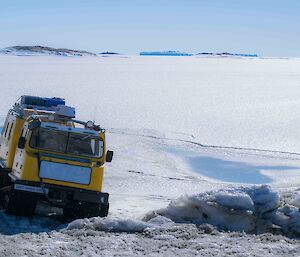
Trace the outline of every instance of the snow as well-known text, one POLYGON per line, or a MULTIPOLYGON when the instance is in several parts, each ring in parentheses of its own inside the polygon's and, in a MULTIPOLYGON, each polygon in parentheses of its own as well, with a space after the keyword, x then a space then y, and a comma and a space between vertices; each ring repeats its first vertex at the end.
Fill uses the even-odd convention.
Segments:
POLYGON ((94 217, 96 218, 88 219, 79 219, 74 221, 70 223, 67 227, 68 230, 77 229, 81 230, 86 228, 103 231, 118 232, 126 232, 130 233, 135 232, 142 232, 147 228, 151 227, 151 225, 139 220, 128 219, 122 220, 124 219, 117 219, 94 217))
POLYGON ((146 220, 150 217, 157 215, 161 215, 171 219, 175 222, 182 223, 192 223, 198 225, 208 223, 217 227, 220 229, 236 231, 256 232, 268 232, 272 231, 274 225, 283 226, 281 230, 292 232, 299 235, 300 231, 298 228, 300 224, 299 210, 294 208, 292 218, 288 220, 291 215, 288 212, 284 217, 280 217, 282 210, 280 207, 280 197, 278 193, 273 191, 269 186, 254 186, 252 187, 247 187, 220 189, 215 191, 206 192, 195 195, 181 197, 173 201, 165 208, 155 211, 147 215, 146 220), (291 224, 295 226, 291 229, 287 229, 291 224), (283 225, 283 218, 285 222, 283 225))
POLYGON ((230 209, 241 210, 248 210, 252 211, 254 207, 254 204, 250 196, 244 192, 237 192, 233 191, 235 192, 222 192, 218 193, 215 197, 215 202, 219 205, 226 208, 230 209))
POLYGON ((294 140, 300 137, 298 113, 299 104, 299 84, 300 76, 299 71, 300 59, 210 59, 191 57, 177 57, 171 58, 163 57, 101 58, 89 58, 27 57, 0 56, 2 94, 7 96, 7 100, 0 103, 1 115, 5 115, 6 111, 20 94, 53 95, 64 96, 72 106, 76 106, 78 118, 93 119, 107 128, 153 129, 163 133, 172 132, 180 132, 193 135, 198 142, 216 145, 250 147, 266 149, 293 151, 299 151, 300 145, 299 140, 294 140))
POLYGON ((129 219, 101 218, 94 218, 74 221, 66 228, 61 229, 57 231, 34 233, 18 233, 12 236, 0 236, 0 256, 75 256, 79 255, 88 256, 191 256, 199 255, 204 256, 298 256, 300 249, 298 240, 268 233, 258 235, 241 232, 221 232, 214 227, 207 224, 203 224, 199 226, 192 224, 177 224, 162 216, 158 216, 146 222, 129 219), (130 231, 124 232, 125 227, 130 231))
POLYGON ((191 223, 197 225, 209 224, 223 230, 257 233, 275 232, 274 227, 277 226, 277 233, 300 236, 300 217, 299 208, 288 204, 281 204, 285 199, 281 199, 278 193, 274 191, 268 186, 253 186, 251 187, 241 187, 221 189, 202 193, 190 196, 186 195, 174 200, 165 208, 159 209, 147 214, 142 221, 136 219, 112 218, 111 217, 103 218, 97 217, 89 219, 79 219, 72 222, 67 226, 66 230, 90 230, 133 233, 134 232, 143 232, 150 229, 175 226, 175 223, 191 223))
POLYGON ((39 213, 31 219, 9 216, 0 211, 0 255, 11 256, 50 256, 74 256, 82 254, 86 256, 229 256, 297 256, 300 251, 298 239, 291 239, 299 234, 300 151, 298 110, 300 106, 299 97, 300 59, 234 59, 183 57, 169 58, 165 57, 95 58, 79 58, 0 56, 0 78, 2 101, 0 101, 0 123, 4 122, 6 112, 21 94, 64 97, 71 106, 75 106, 79 119, 94 120, 107 129, 108 150, 114 150, 114 161, 106 165, 103 190, 110 193, 110 212, 108 217, 77 220, 66 224, 58 212, 44 214, 39 213), (256 235, 252 232, 265 233, 256 235))
POLYGON ((139 232, 143 232, 146 230, 157 228, 163 228, 175 225, 175 223, 170 219, 164 216, 157 216, 148 220, 147 222, 131 218, 124 219, 120 218, 116 218, 106 217, 103 218, 99 217, 95 217, 88 219, 87 218, 83 219, 79 219, 75 220, 68 224, 65 230, 80 230, 78 231, 89 230, 105 231, 114 232, 123 232, 130 233, 139 232))
POLYGON ((252 235, 234 232, 228 233, 220 232, 214 229, 210 231, 203 228, 198 228, 194 225, 187 224, 185 225, 176 225, 172 227, 150 229, 142 233, 114 233, 99 231, 85 230, 85 233, 77 235, 75 230, 70 230, 59 232, 54 231, 49 233, 31 234, 18 234, 14 236, 0 238, 0 256, 81 256, 171 256, 259 256, 298 256, 300 249, 298 241, 278 235, 265 234, 261 235, 252 235))
POLYGON ((300 208, 300 197, 299 197, 295 199, 294 199, 292 203, 293 205, 299 208, 300 208))

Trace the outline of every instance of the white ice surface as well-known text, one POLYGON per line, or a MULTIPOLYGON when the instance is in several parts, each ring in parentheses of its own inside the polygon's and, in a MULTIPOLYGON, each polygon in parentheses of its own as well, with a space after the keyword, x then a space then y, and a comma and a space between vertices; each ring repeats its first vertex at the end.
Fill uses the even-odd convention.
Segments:
MULTIPOLYGON (((229 187, 240 187, 251 188, 251 184, 270 184, 275 193, 279 192, 292 202, 297 200, 300 184, 300 155, 294 154, 235 149, 201 147, 198 143, 213 145, 253 148, 300 152, 298 109, 300 105, 299 97, 300 59, 280 59, 212 59, 185 57, 166 58, 162 57, 100 58, 16 57, 0 56, 0 81, 2 100, 0 104, 0 118, 3 123, 7 111, 18 97, 23 94, 65 97, 68 103, 77 108, 78 118, 94 120, 107 128, 108 149, 115 151, 113 162, 106 165, 104 191, 110 192, 110 212, 107 221, 95 219, 101 226, 115 228, 123 227, 123 231, 136 226, 137 230, 145 225, 140 219, 148 212, 168 207, 169 203, 183 195, 200 195, 218 192, 214 200, 222 211, 224 206, 242 212, 255 210, 258 203, 267 208, 270 198, 264 198, 264 194, 253 196, 248 191, 217 191, 229 187)), ((153 225, 152 231, 132 234, 94 230, 94 222, 80 229, 49 232, 60 227, 56 220, 36 217, 31 220, 22 218, 16 219, 2 213, 0 226, 2 234, 14 234, 10 236, 0 236, 0 244, 10 246, 0 248, 1 255, 7 255, 7 248, 12 255, 33 255, 48 254, 72 256, 83 253, 87 255, 112 255, 127 256, 140 255, 189 256, 199 254, 204 256, 253 255, 295 256, 299 251, 299 242, 278 236, 253 236, 240 233, 220 233, 213 229, 213 234, 203 234, 193 225, 173 225, 177 228, 153 225)), ((268 219, 281 228, 297 227, 297 209, 289 205, 285 208, 279 208, 277 213, 268 219)), ((241 229, 250 223, 241 223, 241 229)))
POLYGON ((65 97, 69 103, 77 108, 78 117, 85 119, 94 119, 107 128, 143 128, 191 134, 202 143, 296 151, 300 151, 300 138, 298 111, 300 107, 299 95, 300 91, 299 83, 300 79, 299 69, 300 65, 300 59, 212 59, 189 57, 155 57, 107 58, 83 58, 35 57, 18 57, 0 56, 0 71, 1 93, 7 100, 0 102, 1 115, 5 115, 13 102, 22 94, 29 94, 50 96, 54 95, 65 97))

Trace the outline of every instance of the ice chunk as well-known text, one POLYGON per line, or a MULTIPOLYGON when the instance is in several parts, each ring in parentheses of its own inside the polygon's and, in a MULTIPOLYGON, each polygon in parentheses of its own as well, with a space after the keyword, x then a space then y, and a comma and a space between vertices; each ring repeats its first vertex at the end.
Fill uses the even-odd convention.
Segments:
POLYGON ((246 190, 247 192, 251 197, 254 203, 256 208, 256 212, 260 213, 264 213, 275 209, 279 207, 280 201, 280 197, 278 192, 272 191, 270 187, 265 185, 261 186, 254 186, 247 189, 246 190))
POLYGON ((209 224, 218 229, 236 231, 242 231, 254 233, 271 232, 277 232, 279 231, 285 234, 300 236, 300 215, 298 207, 286 203, 279 205, 283 201, 278 193, 274 191, 268 186, 254 186, 250 187, 234 187, 206 192, 190 196, 186 195, 179 198, 171 202, 166 208, 155 211, 146 215, 143 220, 112 218, 108 217, 104 218, 97 217, 88 219, 81 219, 71 222, 66 229, 69 233, 83 234, 87 231, 98 231, 121 232, 134 233, 148 231, 159 228, 167 229, 177 225, 173 223, 191 223, 201 227, 209 224))
POLYGON ((148 223, 142 221, 131 219, 119 219, 103 218, 105 219, 98 218, 94 224, 94 227, 98 230, 124 232, 141 232, 148 228, 152 226, 148 223))
POLYGON ((297 198, 292 201, 292 203, 293 205, 299 208, 300 208, 300 197, 297 198))
MULTIPOLYGON (((238 209, 236 210, 233 209, 234 204, 229 204, 229 199, 232 199, 232 191, 227 195, 225 191, 217 192, 212 191, 212 192, 203 193, 192 196, 183 196, 176 200, 171 202, 167 208, 156 211, 157 215, 162 215, 173 220, 174 221, 180 223, 193 223, 199 225, 205 223, 209 223, 222 229, 231 230, 243 230, 250 231, 254 228, 255 218, 248 209, 252 209, 251 201, 244 195, 240 194, 239 200, 240 204, 236 205, 238 209), (219 204, 216 199, 223 204, 227 206, 225 207, 219 204)), ((150 214, 147 218, 151 218, 150 214)))
POLYGON ((161 225, 171 225, 175 223, 170 219, 166 217, 162 216, 158 215, 160 216, 157 216, 149 220, 148 222, 152 224, 161 225))
POLYGON ((254 204, 251 198, 247 193, 243 192, 240 192, 236 191, 238 192, 221 192, 217 194, 216 193, 215 199, 217 204, 226 208, 238 210, 251 210, 251 212, 254 208, 254 204))
POLYGON ((82 229, 89 229, 102 231, 119 232, 141 232, 145 230, 147 228, 154 226, 154 224, 144 222, 139 220, 129 219, 123 219, 111 218, 107 217, 105 218, 97 217, 93 217, 95 218, 87 219, 79 219, 72 222, 67 226, 67 230, 82 229))
POLYGON ((68 224, 67 229, 68 230, 77 229, 81 229, 89 225, 90 225, 90 223, 88 219, 78 219, 76 220, 75 220, 68 224))
POLYGON ((264 186, 241 187, 224 189, 202 193, 195 195, 181 197, 173 201, 165 208, 154 212, 146 216, 145 220, 152 220, 157 214, 169 218, 175 222, 182 223, 192 223, 199 225, 207 223, 217 227, 220 229, 251 232, 273 232, 274 226, 279 228, 283 233, 289 233, 300 234, 300 221, 299 208, 287 205, 280 207, 280 195, 269 187, 270 186, 264 186))

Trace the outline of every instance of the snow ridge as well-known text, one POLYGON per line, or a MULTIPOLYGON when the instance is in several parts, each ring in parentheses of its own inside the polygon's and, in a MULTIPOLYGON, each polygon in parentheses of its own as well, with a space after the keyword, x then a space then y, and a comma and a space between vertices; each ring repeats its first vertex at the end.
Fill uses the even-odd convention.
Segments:
POLYGON ((183 196, 171 202, 166 208, 154 211, 146 215, 142 221, 137 219, 103 218, 97 217, 89 219, 79 219, 72 222, 67 226, 66 231, 77 231, 76 234, 81 234, 88 230, 114 232, 139 233, 153 229, 168 228, 180 223, 193 224, 200 228, 204 226, 209 227, 211 225, 219 230, 244 232, 257 234, 266 233, 280 234, 288 236, 300 236, 300 215, 299 208, 284 202, 278 193, 272 190, 269 186, 265 185, 261 186, 243 187, 222 189, 211 191, 189 196, 183 196))
POLYGON ((243 231, 251 233, 279 233, 287 235, 300 235, 300 217, 299 208, 283 202, 278 193, 274 191, 268 186, 261 186, 243 187, 222 189, 215 191, 211 191, 189 196, 183 196, 171 202, 166 208, 158 210, 148 214, 144 219, 145 221, 149 220, 158 215, 166 217, 177 223, 191 223, 199 225, 208 223, 222 230, 231 231, 243 231))

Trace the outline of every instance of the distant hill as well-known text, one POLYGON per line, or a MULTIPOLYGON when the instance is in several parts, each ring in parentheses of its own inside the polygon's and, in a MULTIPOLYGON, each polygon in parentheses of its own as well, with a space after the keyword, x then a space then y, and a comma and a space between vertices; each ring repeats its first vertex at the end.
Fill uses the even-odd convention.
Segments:
POLYGON ((200 56, 215 57, 260 57, 256 54, 247 54, 241 53, 243 54, 238 53, 234 53, 224 52, 220 53, 206 52, 200 52, 202 53, 197 53, 196 56, 200 56))
POLYGON ((176 51, 155 51, 153 52, 140 52, 140 56, 191 56, 193 55, 188 53, 176 51))
POLYGON ((102 58, 130 58, 129 56, 122 53, 109 51, 104 51, 106 52, 99 52, 97 56, 101 57, 102 58))
POLYGON ((105 52, 100 52, 99 55, 120 55, 120 53, 115 52, 111 52, 107 51, 105 52))
POLYGON ((97 56, 96 54, 91 52, 85 51, 68 49, 64 48, 54 48, 42 46, 11 46, 13 47, 8 47, 0 50, 0 54, 8 55, 27 56, 35 56, 39 55, 42 56, 46 55, 53 56, 97 56))

